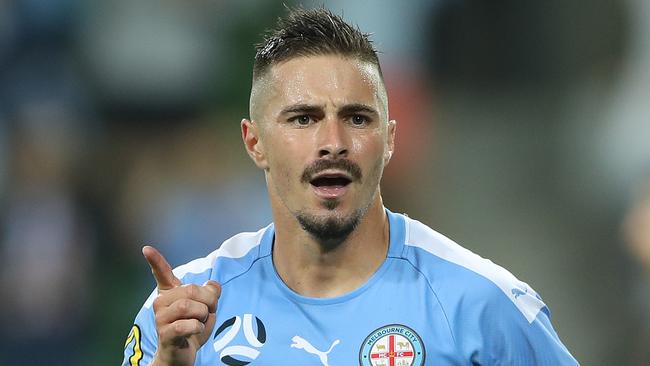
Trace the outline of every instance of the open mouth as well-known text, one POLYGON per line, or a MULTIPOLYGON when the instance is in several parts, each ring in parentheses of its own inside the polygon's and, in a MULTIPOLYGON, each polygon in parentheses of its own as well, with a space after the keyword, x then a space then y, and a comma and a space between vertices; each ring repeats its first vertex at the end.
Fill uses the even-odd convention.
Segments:
POLYGON ((322 199, 329 200, 337 200, 341 198, 345 195, 352 180, 350 177, 340 173, 332 173, 328 174, 326 173, 317 176, 309 181, 316 195, 322 199))
POLYGON ((351 183, 351 179, 343 176, 322 176, 314 179, 310 181, 312 185, 319 188, 324 187, 344 187, 351 183))

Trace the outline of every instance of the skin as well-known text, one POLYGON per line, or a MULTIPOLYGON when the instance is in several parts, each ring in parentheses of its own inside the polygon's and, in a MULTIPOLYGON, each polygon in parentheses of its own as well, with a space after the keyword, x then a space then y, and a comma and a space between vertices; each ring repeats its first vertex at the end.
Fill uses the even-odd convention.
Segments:
POLYGON ((194 365, 197 350, 208 340, 215 324, 217 302, 221 292, 221 286, 214 281, 208 281, 204 286, 192 285, 183 286, 178 278, 174 276, 171 267, 164 257, 153 247, 145 246, 142 251, 145 258, 150 266, 158 288, 158 296, 153 303, 158 339, 158 347, 150 366, 174 365, 194 365))
POLYGON ((250 157, 265 173, 276 231, 273 253, 274 264, 279 275, 288 286, 301 295, 316 297, 330 297, 342 295, 362 285, 384 261, 388 245, 388 225, 381 198, 379 184, 384 167, 389 161, 394 149, 395 121, 388 121, 386 93, 378 71, 373 65, 357 60, 334 55, 320 55, 295 58, 273 66, 253 87, 251 102, 251 113, 253 120, 244 119, 241 124, 243 140, 250 157), (330 203, 314 194, 313 187, 300 179, 305 169, 319 159, 346 159, 360 168, 363 178, 348 185, 345 194, 337 200, 336 208, 332 209, 330 203), (341 242, 333 243, 323 242, 304 230, 297 218, 301 213, 321 221, 333 220, 344 221, 355 215, 362 214, 354 231, 341 242))
MULTIPOLYGON (((245 118, 241 123, 242 136, 247 152, 258 167, 264 169, 276 232, 273 250, 273 261, 279 275, 288 286, 301 295, 313 297, 335 297, 354 290, 367 281, 383 262, 387 253, 389 233, 388 223, 381 199, 379 184, 381 176, 393 153, 396 122, 388 121, 386 92, 377 68, 368 63, 335 55, 298 57, 275 65, 265 75, 254 83, 251 95, 251 120, 245 118), (343 160, 358 168, 360 175, 333 198, 317 194, 313 186, 302 178, 307 168, 324 160, 337 162, 343 160), (307 217, 316 223, 348 223, 357 219, 353 231, 344 237, 325 239, 317 237, 303 228, 297 217, 307 217)), ((203 285, 182 285, 163 255, 152 247, 146 246, 142 250, 157 283, 159 294, 153 304, 158 336, 158 348, 151 365, 193 365, 199 348, 207 341, 215 325, 217 301, 221 293, 221 286, 212 280, 203 285)), ((338 168, 327 172, 350 174, 338 168)))

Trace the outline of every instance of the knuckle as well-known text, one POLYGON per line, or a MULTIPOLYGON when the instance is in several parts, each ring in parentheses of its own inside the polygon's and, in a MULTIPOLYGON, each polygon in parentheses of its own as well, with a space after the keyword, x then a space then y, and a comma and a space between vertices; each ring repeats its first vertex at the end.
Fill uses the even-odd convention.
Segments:
POLYGON ((177 308, 180 313, 184 315, 189 312, 189 311, 191 307, 191 301, 188 299, 179 299, 177 303, 177 308))
POLYGON ((159 330, 164 324, 164 322, 163 317, 159 314, 155 314, 154 318, 155 320, 156 326, 159 330))
POLYGON ((169 327, 159 327, 157 330, 157 332, 159 340, 163 341, 167 340, 167 339, 169 335, 169 327))
POLYGON ((162 306, 162 301, 160 296, 158 296, 154 299, 153 304, 153 308, 156 313, 162 306))
POLYGON ((205 304, 201 303, 201 314, 204 315, 208 313, 209 313, 209 308, 210 308, 208 304, 205 304))
POLYGON ((208 285, 205 286, 205 287, 208 292, 210 297, 218 297, 219 295, 218 291, 215 287, 208 285))
POLYGON ((204 326, 205 325, 198 320, 194 319, 193 319, 191 323, 191 328, 192 328, 191 332, 195 334, 201 333, 203 330, 204 326))
POLYGON ((185 329, 184 325, 183 323, 179 321, 180 322, 175 322, 173 325, 173 330, 176 335, 180 335, 184 333, 185 329))
POLYGON ((188 297, 193 298, 197 295, 199 291, 199 287, 198 286, 194 284, 191 284, 186 286, 186 290, 185 290, 188 297))

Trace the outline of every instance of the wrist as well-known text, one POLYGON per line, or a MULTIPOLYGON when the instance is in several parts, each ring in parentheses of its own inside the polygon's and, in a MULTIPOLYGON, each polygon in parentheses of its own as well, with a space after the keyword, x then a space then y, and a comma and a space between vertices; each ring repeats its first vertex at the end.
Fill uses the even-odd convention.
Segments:
POLYGON ((156 352, 153 356, 152 360, 151 361, 148 366, 166 366, 170 364, 163 361, 162 362, 160 355, 156 352))
POLYGON ((156 352, 148 366, 180 366, 184 364, 182 362, 176 361, 172 359, 167 359, 159 354, 160 353, 156 352))

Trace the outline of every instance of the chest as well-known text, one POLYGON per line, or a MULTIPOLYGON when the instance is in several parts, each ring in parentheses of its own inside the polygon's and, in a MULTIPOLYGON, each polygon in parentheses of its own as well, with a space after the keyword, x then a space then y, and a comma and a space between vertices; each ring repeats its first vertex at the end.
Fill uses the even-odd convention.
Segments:
POLYGON ((427 364, 446 365, 457 364, 455 347, 448 322, 435 297, 428 288, 427 284, 416 276, 405 282, 389 274, 380 281, 352 296, 333 301, 302 301, 287 294, 286 290, 271 281, 247 281, 243 279, 224 288, 217 312, 217 321, 212 336, 199 352, 199 360, 201 365, 279 365, 284 364, 309 365, 418 366, 427 364))

